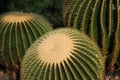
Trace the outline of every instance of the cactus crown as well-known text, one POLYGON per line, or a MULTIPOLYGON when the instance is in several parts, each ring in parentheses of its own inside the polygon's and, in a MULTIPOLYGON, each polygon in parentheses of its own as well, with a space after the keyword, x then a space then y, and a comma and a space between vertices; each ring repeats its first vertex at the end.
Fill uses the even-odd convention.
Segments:
POLYGON ((44 35, 40 38, 35 41, 27 51, 25 55, 22 63, 21 72, 21 80, 36 80, 36 79, 40 80, 44 80, 48 79, 53 80, 59 79, 60 80, 102 80, 103 76, 103 68, 104 70, 103 58, 102 58, 99 50, 96 44, 90 40, 87 36, 81 33, 76 30, 67 28, 60 28, 62 29, 57 29, 48 33, 44 35))
POLYGON ((31 13, 17 12, 9 12, 5 14, 4 14, 1 18, 3 22, 13 22, 11 23, 19 22, 23 22, 29 20, 33 18, 33 14, 32 16, 31 13))
POLYGON ((43 41, 39 44, 38 48, 37 48, 39 52, 38 53, 41 59, 45 61, 45 62, 54 63, 59 63, 69 57, 71 50, 73 50, 73 46, 74 46, 72 42, 72 39, 68 38, 70 37, 68 36, 63 33, 64 34, 59 33, 53 34, 55 33, 52 33, 47 36, 46 37, 44 40, 45 41, 43 41), (49 54, 49 58, 48 56, 49 54))

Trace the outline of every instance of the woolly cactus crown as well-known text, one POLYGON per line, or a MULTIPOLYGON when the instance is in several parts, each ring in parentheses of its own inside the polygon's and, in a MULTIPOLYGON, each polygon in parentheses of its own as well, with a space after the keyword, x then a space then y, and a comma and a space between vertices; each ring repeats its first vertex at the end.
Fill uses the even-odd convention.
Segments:
POLYGON ((63 28, 61 29, 57 29, 48 33, 44 35, 40 38, 36 40, 34 44, 28 49, 25 55, 22 63, 21 72, 21 80, 47 80, 45 79, 54 80, 94 80, 102 80, 103 74, 103 59, 100 54, 100 52, 96 44, 93 42, 85 35, 81 33, 76 30, 71 29, 67 28, 63 28))
POLYGON ((59 63, 64 60, 66 60, 66 58, 69 58, 70 53, 73 48, 72 40, 67 36, 63 33, 64 34, 59 33, 53 34, 52 33, 47 36, 50 36, 45 38, 43 42, 40 42, 42 43, 38 45, 38 53, 40 58, 44 61, 50 63, 59 63))
POLYGON ((3 14, 5 15, 1 17, 2 21, 5 22, 13 22, 11 23, 16 22, 22 22, 32 19, 34 16, 32 14, 20 12, 10 12, 6 14, 3 14))
POLYGON ((22 57, 23 57, 25 52, 30 45, 39 37, 45 33, 53 29, 52 28, 52 27, 50 23, 41 16, 37 16, 39 15, 33 13, 17 12, 7 12, 0 16, 0 57, 1 55, 0 64, 4 63, 2 64, 5 64, 7 66, 11 66, 12 63, 12 65, 16 64, 21 63, 22 57))
MULTIPOLYGON (((34 13, 20 12, 16 12, 18 11, 14 12, 7 12, 0 16, 0 22, 6 23, 10 23, 14 24, 15 23, 19 23, 31 21, 37 21, 36 24, 38 22, 42 24, 43 25, 46 25, 47 24, 47 27, 51 28, 53 27, 51 27, 52 25, 46 20, 45 19, 45 18, 34 13)), ((46 26, 43 26, 45 27, 46 27, 46 26)))

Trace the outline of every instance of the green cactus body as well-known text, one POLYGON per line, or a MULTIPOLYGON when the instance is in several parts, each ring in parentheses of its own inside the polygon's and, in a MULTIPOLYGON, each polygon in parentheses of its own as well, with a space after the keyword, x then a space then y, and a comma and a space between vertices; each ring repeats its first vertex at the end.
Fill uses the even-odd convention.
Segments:
POLYGON ((98 44, 102 51, 103 55, 110 54, 111 56, 109 60, 110 60, 111 63, 109 64, 114 65, 114 62, 115 64, 119 53, 119 48, 118 48, 120 43, 118 42, 119 40, 118 36, 119 34, 119 18, 118 20, 119 12, 119 0, 73 0, 74 3, 69 4, 69 5, 66 10, 63 17, 64 21, 64 25, 66 26, 73 27, 80 30, 82 32, 88 35, 98 44))
POLYGON ((45 33, 51 30, 52 30, 51 25, 52 24, 50 24, 42 17, 32 13, 18 12, 9 12, 7 13, 6 13, 0 16, 0 59, 1 57, 0 62, 0 64, 6 64, 6 66, 10 66, 12 63, 12 65, 21 63, 21 61, 26 50, 30 45, 34 41, 39 37, 45 33))
POLYGON ((104 70, 104 61, 102 56, 101 55, 97 45, 85 35, 76 30, 68 28, 60 28, 62 29, 57 29, 48 33, 44 35, 40 38, 36 40, 26 52, 21 67, 21 80, 103 80, 104 70))
MULTIPOLYGON (((116 41, 117 39, 119 43, 117 44, 119 45, 118 49, 119 47, 118 58, 116 59, 117 65, 120 65, 120 12, 119 13, 119 17, 118 15, 119 19, 118 20, 119 22, 118 27, 119 25, 118 29, 119 28, 117 33, 116 31, 116 36, 119 36, 117 37, 116 37, 116 41)), ((119 11, 120 11, 120 7, 119 6, 119 11)), ((120 69, 120 68, 119 67, 119 69, 120 69)))
MULTIPOLYGON (((113 16, 114 14, 113 20, 113 24, 114 22, 113 27, 115 30, 116 31, 112 32, 112 36, 111 37, 115 37, 114 38, 113 42, 114 41, 110 46, 112 46, 112 44, 116 44, 113 46, 113 52, 112 50, 113 55, 112 53, 113 58, 112 56, 111 59, 112 64, 111 65, 115 63, 116 63, 119 68, 120 68, 120 59, 119 61, 120 55, 120 46, 119 48, 120 44, 120 28, 119 24, 120 26, 119 21, 119 16, 120 15, 115 15, 118 13, 119 14, 119 12, 120 11, 114 11, 113 16)), ((119 5, 119 1, 120 0, 116 0, 118 1, 118 3, 115 5, 119 5)), ((119 10, 119 7, 117 6, 117 9, 119 10)), ((111 42, 112 42, 112 38, 111 38, 111 42)))

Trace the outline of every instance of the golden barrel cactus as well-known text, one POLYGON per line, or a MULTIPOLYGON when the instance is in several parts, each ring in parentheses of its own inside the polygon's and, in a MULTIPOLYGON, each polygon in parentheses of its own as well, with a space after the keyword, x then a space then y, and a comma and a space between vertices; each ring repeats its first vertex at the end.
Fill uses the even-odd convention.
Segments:
POLYGON ((0 16, 0 64, 2 64, 6 66, 11 66, 11 64, 13 65, 21 63, 21 61, 25 53, 25 52, 27 49, 31 44, 32 43, 39 37, 45 33, 51 30, 52 30, 51 24, 47 21, 41 16, 37 16, 39 15, 33 13, 17 12, 7 12, 0 16))
POLYGON ((85 35, 76 30, 67 28, 60 28, 62 29, 57 29, 46 34, 41 37, 42 38, 37 39, 27 51, 23 59, 23 62, 22 62, 20 74, 21 80, 103 80, 104 70, 104 61, 102 56, 101 55, 97 45, 85 35))

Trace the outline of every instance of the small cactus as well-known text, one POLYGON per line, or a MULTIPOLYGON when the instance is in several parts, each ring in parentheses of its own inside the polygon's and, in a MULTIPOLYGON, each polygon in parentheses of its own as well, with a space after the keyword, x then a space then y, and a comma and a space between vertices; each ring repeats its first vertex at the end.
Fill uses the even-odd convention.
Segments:
POLYGON ((7 12, 0 16, 0 64, 4 64, 6 66, 11 66, 11 64, 13 65, 21 63, 21 61, 26 50, 30 45, 32 43, 39 37, 45 33, 51 30, 52 30, 51 25, 52 24, 50 24, 41 16, 39 16, 33 13, 17 12, 7 12))
POLYGON ((36 40, 26 52, 25 57, 24 55, 23 61, 21 67, 21 80, 103 80, 104 70, 104 61, 96 44, 85 35, 76 30, 67 28, 60 28, 62 29, 57 29, 46 34, 36 40))

